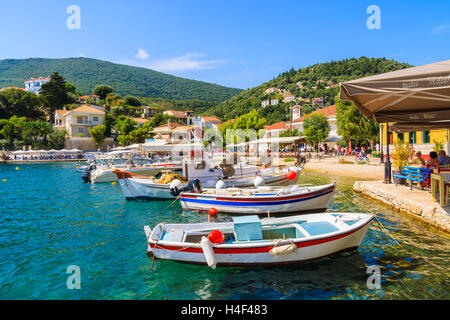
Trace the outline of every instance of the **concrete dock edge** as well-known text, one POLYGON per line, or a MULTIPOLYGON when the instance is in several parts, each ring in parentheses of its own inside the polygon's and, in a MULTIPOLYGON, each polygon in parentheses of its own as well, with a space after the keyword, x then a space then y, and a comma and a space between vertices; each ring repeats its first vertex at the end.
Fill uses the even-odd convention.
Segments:
POLYGON ((406 213, 437 229, 450 233, 450 215, 445 208, 441 207, 438 202, 432 200, 431 192, 414 189, 410 191, 410 188, 403 185, 385 184, 381 181, 356 181, 353 186, 353 190, 371 199, 382 203, 392 209, 401 212, 406 213))

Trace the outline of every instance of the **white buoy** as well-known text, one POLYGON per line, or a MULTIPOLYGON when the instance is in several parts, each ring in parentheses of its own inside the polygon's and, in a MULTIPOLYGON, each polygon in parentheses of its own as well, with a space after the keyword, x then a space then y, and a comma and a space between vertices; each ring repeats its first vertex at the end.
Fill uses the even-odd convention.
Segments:
POLYGON ((207 238, 203 236, 201 240, 201 246, 208 266, 215 270, 217 263, 216 257, 215 257, 211 242, 207 238))
POLYGON ((226 189, 226 185, 224 181, 222 180, 218 180, 216 184, 216 190, 225 189, 226 189))
POLYGON ((253 183, 256 188, 257 188, 264 185, 264 180, 261 176, 257 176, 254 180, 254 182, 253 183))

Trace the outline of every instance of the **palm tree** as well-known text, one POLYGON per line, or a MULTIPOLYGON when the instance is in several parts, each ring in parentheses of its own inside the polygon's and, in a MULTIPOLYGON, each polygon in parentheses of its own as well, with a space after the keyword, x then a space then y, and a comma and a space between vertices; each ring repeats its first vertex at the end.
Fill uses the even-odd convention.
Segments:
POLYGON ((48 142, 48 136, 52 133, 54 129, 52 125, 50 123, 43 121, 37 121, 37 126, 40 132, 40 135, 43 139, 43 145, 46 146, 47 146, 48 142))

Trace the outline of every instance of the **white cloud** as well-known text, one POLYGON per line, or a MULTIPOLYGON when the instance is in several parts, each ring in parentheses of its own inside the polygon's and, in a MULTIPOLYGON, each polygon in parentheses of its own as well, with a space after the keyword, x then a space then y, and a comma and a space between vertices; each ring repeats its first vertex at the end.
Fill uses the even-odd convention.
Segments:
POLYGON ((138 52, 135 56, 136 58, 141 59, 146 59, 150 56, 149 55, 146 50, 145 50, 141 48, 140 49, 139 47, 138 52))
POLYGON ((219 60, 203 60, 204 55, 196 53, 190 53, 182 56, 166 59, 159 60, 152 63, 147 67, 155 70, 164 72, 171 71, 177 71, 198 70, 215 69, 219 63, 223 62, 219 60))
POLYGON ((81 52, 80 52, 77 54, 81 57, 85 58, 86 57, 85 53, 81 52))
POLYGON ((436 35, 440 35, 446 32, 449 32, 450 30, 450 24, 443 24, 438 26, 433 29, 433 34, 436 35))

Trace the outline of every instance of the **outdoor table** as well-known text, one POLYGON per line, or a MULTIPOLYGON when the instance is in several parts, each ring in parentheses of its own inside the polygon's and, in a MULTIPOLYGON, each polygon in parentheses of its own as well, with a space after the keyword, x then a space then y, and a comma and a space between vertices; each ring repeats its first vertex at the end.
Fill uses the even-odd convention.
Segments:
POLYGON ((447 203, 447 199, 445 190, 446 184, 450 184, 450 170, 446 169, 436 169, 435 168, 434 173, 432 173, 430 177, 431 181, 431 188, 432 198, 435 202, 436 200, 436 192, 437 187, 436 185, 438 181, 439 183, 439 193, 440 203, 441 207, 444 207, 447 203))

